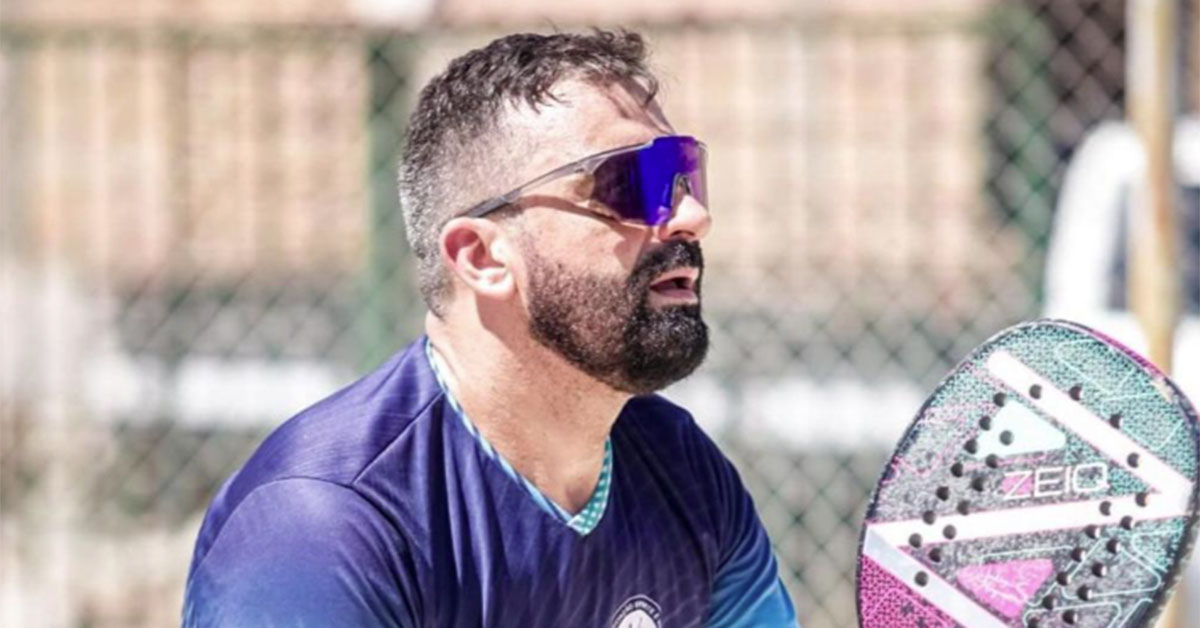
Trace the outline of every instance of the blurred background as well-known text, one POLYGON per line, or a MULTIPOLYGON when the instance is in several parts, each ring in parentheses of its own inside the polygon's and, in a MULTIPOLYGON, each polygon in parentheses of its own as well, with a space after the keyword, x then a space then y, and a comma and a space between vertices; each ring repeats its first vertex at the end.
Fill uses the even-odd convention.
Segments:
MULTIPOLYGON (((1144 348, 1126 304, 1125 216, 1138 162, 1125 118, 1127 7, 1124 0, 608 0, 604 2, 433 0, 0 0, 0 626, 176 626, 194 537, 211 494, 273 426, 379 363, 419 333, 423 309, 415 289, 393 180, 407 115, 418 89, 452 57, 507 32, 626 25, 648 36, 674 126, 708 142, 714 230, 707 243, 706 312, 714 333, 712 357, 700 373, 667 392, 690 408, 736 462, 776 543, 785 579, 806 628, 856 626, 853 581, 859 522, 885 458, 927 393, 971 348, 1010 323, 1049 314, 1081 319, 1144 348)), ((1200 399, 1200 127, 1200 0, 1180 0, 1178 10, 1176 166, 1182 308, 1174 367, 1184 388, 1200 399)), ((1195 598, 1182 626, 1200 626, 1195 598)))

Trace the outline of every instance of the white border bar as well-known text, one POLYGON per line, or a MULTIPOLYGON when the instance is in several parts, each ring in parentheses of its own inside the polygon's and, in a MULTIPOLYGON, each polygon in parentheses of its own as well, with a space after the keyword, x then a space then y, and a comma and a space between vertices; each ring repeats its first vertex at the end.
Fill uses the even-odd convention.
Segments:
POLYGON ((935 573, 926 569, 921 563, 898 549, 874 530, 875 526, 868 526, 864 541, 863 554, 877 563, 886 571, 897 578, 921 597, 933 602, 938 610, 949 616, 961 625, 977 628, 1006 628, 1006 624, 935 573), (912 584, 918 571, 925 571, 929 577, 927 584, 918 590, 912 584))

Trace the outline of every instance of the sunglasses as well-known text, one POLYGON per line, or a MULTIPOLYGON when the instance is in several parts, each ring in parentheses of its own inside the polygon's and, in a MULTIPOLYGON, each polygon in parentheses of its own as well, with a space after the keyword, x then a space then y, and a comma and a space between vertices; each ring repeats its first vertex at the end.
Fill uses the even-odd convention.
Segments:
POLYGON ((482 217, 514 203, 529 190, 557 179, 577 174, 588 174, 594 179, 590 198, 612 210, 620 220, 658 226, 669 220, 673 215, 677 193, 688 194, 707 207, 705 172, 706 146, 690 136, 662 136, 644 144, 623 147, 601 152, 552 170, 502 195, 480 203, 460 215, 467 217, 482 217))

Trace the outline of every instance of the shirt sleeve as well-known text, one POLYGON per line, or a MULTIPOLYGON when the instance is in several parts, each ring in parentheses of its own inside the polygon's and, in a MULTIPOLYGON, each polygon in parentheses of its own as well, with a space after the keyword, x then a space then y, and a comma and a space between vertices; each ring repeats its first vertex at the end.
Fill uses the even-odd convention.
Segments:
POLYGON ((416 625, 411 599, 416 599, 413 579, 407 574, 409 557, 405 543, 394 527, 365 499, 349 488, 320 480, 290 479, 269 483, 254 490, 237 506, 192 574, 185 595, 183 625, 187 628, 218 626, 379 626, 408 628, 416 625))
POLYGON ((726 474, 725 482, 728 498, 725 515, 726 532, 723 536, 722 558, 715 577, 708 628, 772 628, 785 627, 794 628, 798 625, 792 602, 778 575, 778 566, 766 533, 757 515, 751 498, 743 486, 731 464, 723 460, 726 474))

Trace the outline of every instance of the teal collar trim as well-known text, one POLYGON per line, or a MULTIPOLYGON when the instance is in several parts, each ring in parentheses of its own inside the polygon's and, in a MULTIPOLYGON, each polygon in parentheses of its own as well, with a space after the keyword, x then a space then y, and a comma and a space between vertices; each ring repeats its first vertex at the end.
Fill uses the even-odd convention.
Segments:
POLYGON ((425 350, 427 359, 442 392, 468 432, 475 438, 486 455, 496 461, 503 471, 524 488, 536 504, 545 511, 581 535, 587 535, 599 524, 607 507, 611 483, 613 464, 611 438, 606 439, 602 466, 596 487, 590 499, 578 513, 572 515, 548 498, 532 483, 516 471, 482 435, 468 417, 462 407, 449 390, 435 360, 431 340, 425 338, 425 350))

